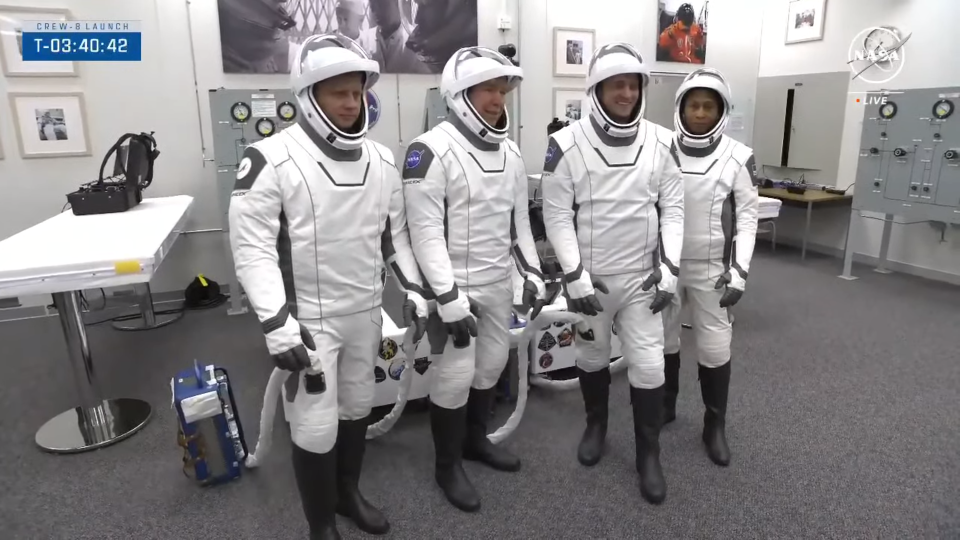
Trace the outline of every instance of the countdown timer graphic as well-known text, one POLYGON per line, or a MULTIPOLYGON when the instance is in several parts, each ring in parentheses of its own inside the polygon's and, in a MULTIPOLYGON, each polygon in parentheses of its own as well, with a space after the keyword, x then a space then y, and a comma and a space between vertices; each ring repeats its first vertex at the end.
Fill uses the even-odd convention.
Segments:
POLYGON ((141 41, 140 21, 48 21, 24 21, 22 28, 22 57, 24 61, 141 61, 141 41))

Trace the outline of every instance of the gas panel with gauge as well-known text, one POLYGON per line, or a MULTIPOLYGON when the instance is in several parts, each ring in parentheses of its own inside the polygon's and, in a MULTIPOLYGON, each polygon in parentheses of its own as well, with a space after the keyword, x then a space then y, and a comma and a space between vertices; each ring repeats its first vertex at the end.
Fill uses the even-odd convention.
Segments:
POLYGON ((289 89, 241 90, 220 88, 209 92, 215 161, 217 170, 218 191, 224 231, 228 228, 227 214, 230 194, 234 187, 237 169, 245 147, 257 141, 275 134, 296 122, 298 112, 292 93, 289 89))
POLYGON ((960 115, 954 114, 960 103, 960 87, 927 89, 913 89, 872 94, 868 101, 878 101, 873 96, 881 95, 886 98, 885 103, 867 105, 863 122, 853 208, 901 216, 909 220, 929 220, 960 224, 960 115))

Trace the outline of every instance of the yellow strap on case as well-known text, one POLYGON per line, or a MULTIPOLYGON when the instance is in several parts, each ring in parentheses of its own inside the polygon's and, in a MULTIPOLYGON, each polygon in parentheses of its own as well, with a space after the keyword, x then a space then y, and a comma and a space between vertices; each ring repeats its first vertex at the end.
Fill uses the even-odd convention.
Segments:
POLYGON ((208 286, 208 284, 203 274, 198 274, 198 278, 204 288, 208 286))

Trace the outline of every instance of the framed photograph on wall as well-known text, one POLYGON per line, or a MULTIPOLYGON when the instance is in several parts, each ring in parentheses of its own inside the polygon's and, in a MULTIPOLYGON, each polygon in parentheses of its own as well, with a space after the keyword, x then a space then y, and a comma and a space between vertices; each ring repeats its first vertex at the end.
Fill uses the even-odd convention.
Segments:
POLYGON ((591 57, 595 49, 595 31, 590 29, 561 28, 554 27, 554 77, 579 77, 586 78, 591 57))
POLYGON ((90 156, 89 138, 83 94, 78 92, 50 93, 12 93, 9 97, 21 157, 25 159, 37 158, 90 156))
POLYGON ((788 10, 788 16, 785 43, 789 44, 820 40, 824 37, 824 28, 826 0, 791 0, 788 10))
POLYGON ((581 88, 555 88, 553 95, 553 116, 563 121, 575 122, 581 119, 587 112, 586 91, 581 88))
POLYGON ((39 8, 16 6, 0 6, 0 62, 4 74, 8 77, 74 77, 78 75, 76 62, 66 61, 22 61, 23 46, 30 46, 23 43, 22 36, 23 32, 22 23, 29 20, 39 20, 62 21, 73 19, 67 9, 39 8))
POLYGON ((704 64, 707 50, 708 10, 708 0, 661 0, 658 9, 656 56, 656 61, 695 64, 704 64))

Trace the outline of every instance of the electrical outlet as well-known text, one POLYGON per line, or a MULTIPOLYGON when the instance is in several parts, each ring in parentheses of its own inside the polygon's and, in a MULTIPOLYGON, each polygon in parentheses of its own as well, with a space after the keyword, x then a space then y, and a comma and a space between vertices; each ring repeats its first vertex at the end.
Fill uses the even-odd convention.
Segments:
POLYGON ((506 31, 512 29, 512 18, 508 15, 500 15, 498 19, 498 29, 502 31, 506 31))

